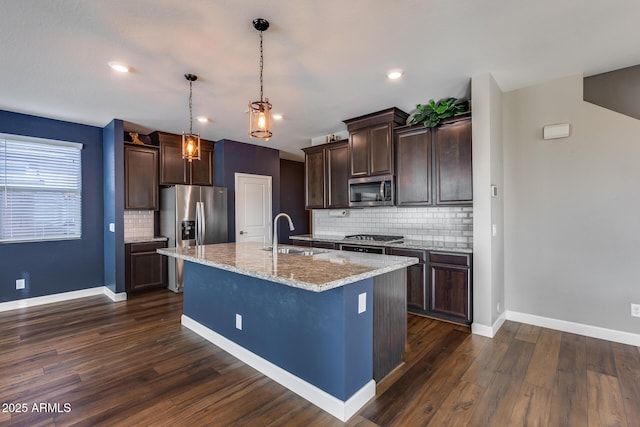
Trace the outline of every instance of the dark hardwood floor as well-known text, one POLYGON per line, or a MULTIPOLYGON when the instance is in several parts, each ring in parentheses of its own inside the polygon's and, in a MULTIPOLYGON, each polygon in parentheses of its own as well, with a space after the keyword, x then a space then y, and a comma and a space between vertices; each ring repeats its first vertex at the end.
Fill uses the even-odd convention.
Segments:
MULTIPOLYGON (((181 326, 182 296, 164 290, 132 297, 124 303, 113 303, 105 297, 94 297, 0 313, 0 426, 45 426, 49 425, 110 426, 336 426, 344 424, 181 326)), ((640 348, 507 321, 494 339, 471 335, 467 328, 409 315, 409 348, 403 365, 378 384, 377 396, 347 423, 351 426, 534 426, 640 426, 640 348)))

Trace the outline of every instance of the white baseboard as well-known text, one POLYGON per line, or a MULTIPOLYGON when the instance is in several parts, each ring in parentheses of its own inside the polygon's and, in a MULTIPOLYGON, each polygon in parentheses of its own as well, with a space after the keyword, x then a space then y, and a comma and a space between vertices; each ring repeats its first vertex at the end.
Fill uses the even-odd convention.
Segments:
POLYGON ((183 314, 180 322, 186 327, 210 342, 252 367, 340 420, 345 422, 361 409, 375 394, 376 385, 374 380, 370 381, 345 402, 335 397, 244 348, 183 314))
POLYGON ((105 295, 109 297, 112 301, 117 302, 119 302, 127 300, 127 296, 126 292, 114 293, 109 287, 105 286, 103 286, 104 292, 105 295))
POLYGON ((494 323, 492 326, 482 325, 483 324, 472 323, 471 328, 473 334, 484 336, 491 338, 493 338, 504 323, 506 319, 505 311, 503 312, 494 323))
POLYGON ((627 332, 609 329, 567 321, 512 311, 507 311, 506 316, 507 320, 514 321, 547 328, 581 335, 635 346, 640 346, 640 334, 636 334, 627 332))
POLYGON ((126 293, 113 293, 106 285, 92 288, 49 295, 22 299, 8 302, 0 303, 0 312, 29 307, 52 303, 65 301, 92 296, 101 295, 106 295, 114 301, 114 302, 126 300, 126 293))

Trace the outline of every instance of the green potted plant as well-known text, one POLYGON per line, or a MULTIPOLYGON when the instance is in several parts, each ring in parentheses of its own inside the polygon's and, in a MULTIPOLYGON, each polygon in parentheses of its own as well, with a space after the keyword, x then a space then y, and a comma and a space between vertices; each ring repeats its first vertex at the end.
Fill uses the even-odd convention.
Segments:
POLYGON ((418 104, 416 107, 417 110, 410 119, 409 124, 412 125, 419 123, 423 123, 425 127, 434 127, 438 125, 442 119, 448 118, 461 113, 468 111, 468 101, 452 98, 444 98, 436 102, 432 99, 425 105, 418 104))

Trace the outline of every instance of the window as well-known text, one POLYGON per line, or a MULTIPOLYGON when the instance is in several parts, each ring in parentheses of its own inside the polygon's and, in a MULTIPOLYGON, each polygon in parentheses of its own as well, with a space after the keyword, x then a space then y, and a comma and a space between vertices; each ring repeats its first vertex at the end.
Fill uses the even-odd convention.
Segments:
POLYGON ((5 243, 11 242, 78 239, 81 237, 81 154, 82 144, 0 134, 0 242, 5 243))

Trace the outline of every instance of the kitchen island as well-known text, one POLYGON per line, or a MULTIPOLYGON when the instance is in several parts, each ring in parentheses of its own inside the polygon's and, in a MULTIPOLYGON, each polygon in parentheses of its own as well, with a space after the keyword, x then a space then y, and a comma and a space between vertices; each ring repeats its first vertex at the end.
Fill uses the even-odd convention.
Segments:
POLYGON ((406 336, 406 268, 419 260, 413 258, 377 255, 281 246, 286 253, 273 254, 256 243, 227 243, 183 248, 158 249, 159 253, 185 260, 183 325, 345 422, 375 395, 375 383, 402 362, 406 336))

